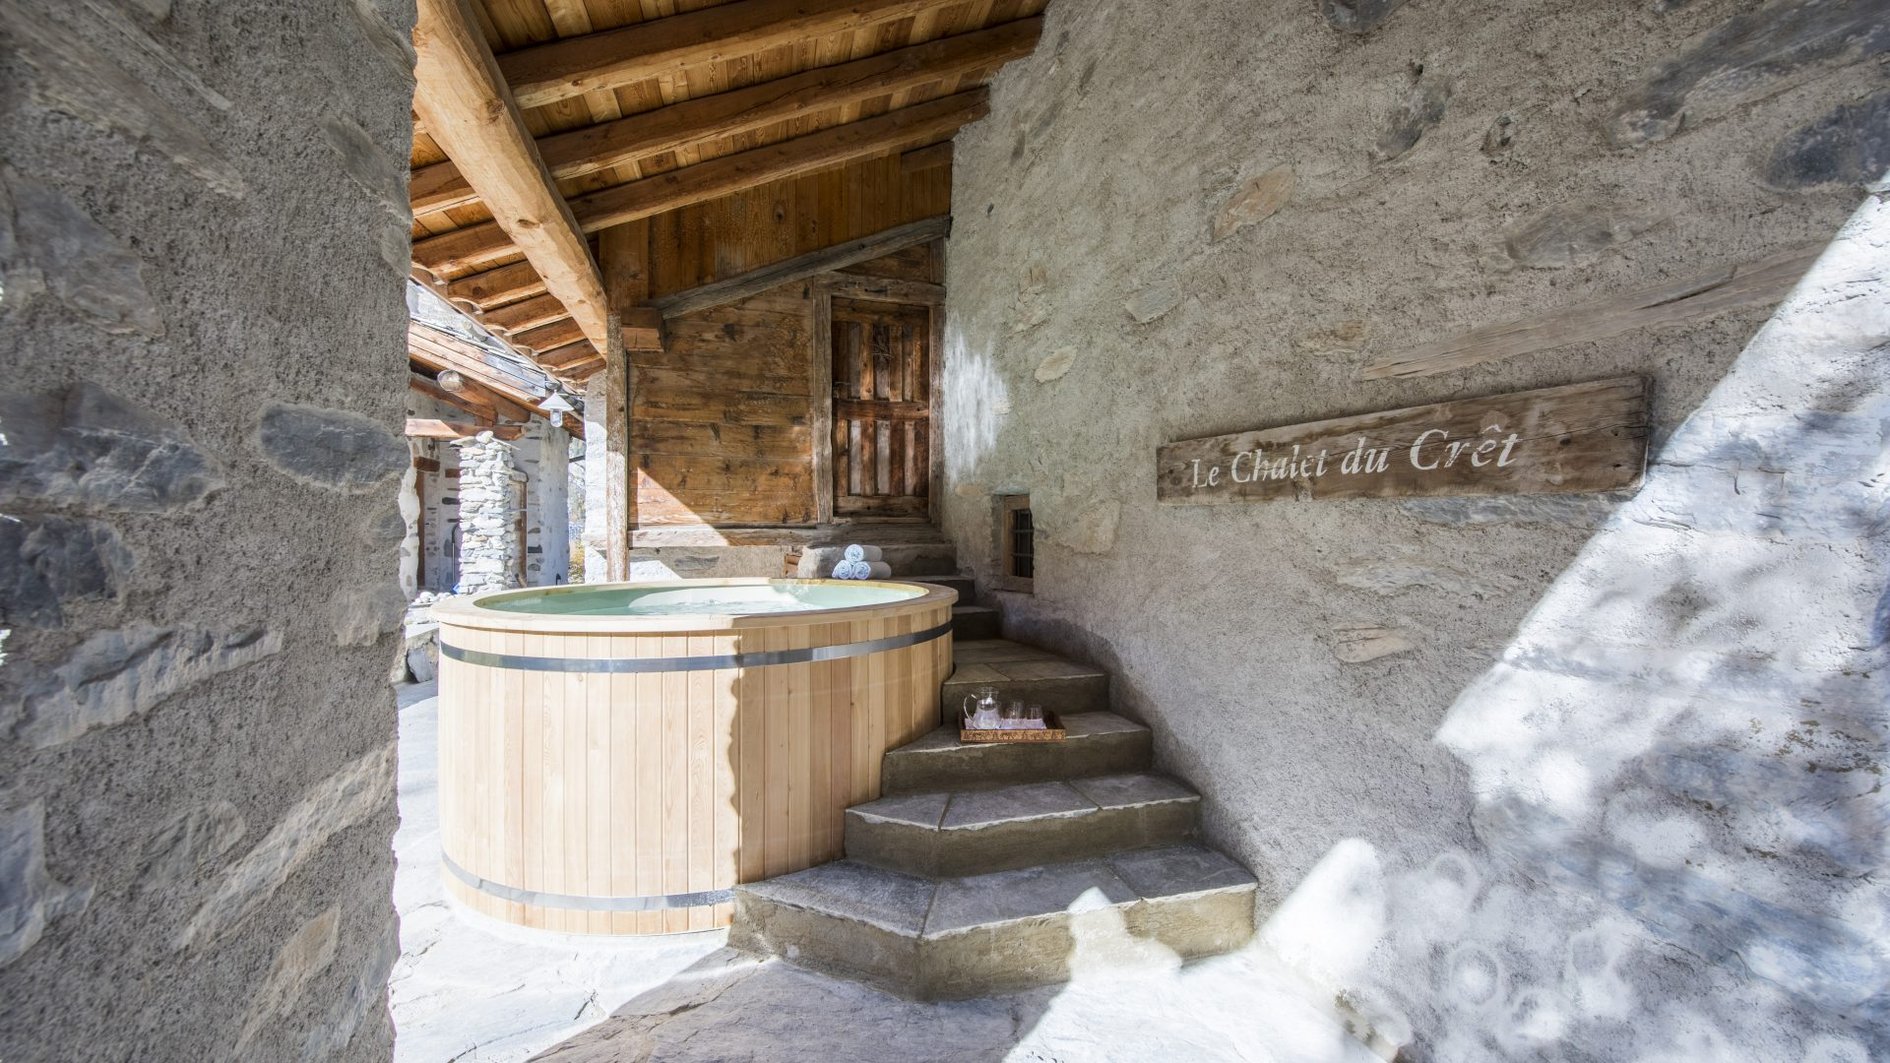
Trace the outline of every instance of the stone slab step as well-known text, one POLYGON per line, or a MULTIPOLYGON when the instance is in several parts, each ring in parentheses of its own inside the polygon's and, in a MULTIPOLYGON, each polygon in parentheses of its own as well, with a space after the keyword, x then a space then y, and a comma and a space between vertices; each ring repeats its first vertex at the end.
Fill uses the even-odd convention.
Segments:
MULTIPOLYGON (((966 745, 960 743, 956 726, 951 724, 886 754, 882 762, 882 796, 954 790, 982 789, 1019 783, 1043 782, 1139 772, 1149 768, 1152 736, 1147 728, 1109 712, 1084 712, 1062 716, 1069 737, 1057 742, 966 745)), ((946 715, 955 718, 959 700, 948 695, 946 715)))
POLYGON ((1247 871, 1219 853, 1192 844, 936 881, 845 860, 737 888, 731 946, 774 954, 797 964, 868 982, 917 999, 959 999, 1007 992, 1064 981, 1076 973, 1160 964, 1230 951, 1253 936, 1255 881, 1247 871))
POLYGON ((1050 652, 1000 638, 961 641, 955 644, 955 670, 941 687, 941 695, 948 719, 962 703, 965 694, 986 685, 996 687, 1005 700, 1022 699, 1064 716, 1107 708, 1109 674, 1093 666, 1072 661, 1050 652))
POLYGON ((909 581, 947 587, 957 591, 959 596, 957 605, 978 605, 976 583, 974 577, 957 575, 928 575, 913 578, 909 581))
POLYGON ((1001 614, 996 608, 973 605, 957 605, 952 610, 953 637, 956 641, 1001 640, 1001 614))
POLYGON ((849 860, 928 877, 964 876, 1100 856, 1120 851, 1180 843, 1191 838, 1196 830, 1200 796, 1176 781, 1155 774, 1133 773, 1053 782, 1023 784, 988 790, 923 793, 890 797, 850 808, 845 815, 845 853, 849 860))
MULTIPOLYGON (((872 538, 864 536, 858 542, 881 546, 883 560, 889 565, 894 579, 917 579, 929 576, 952 576, 958 572, 955 544, 943 541, 932 542, 874 543, 872 538)), ((795 573, 799 578, 824 578, 830 575, 834 567, 843 557, 847 543, 809 545, 801 551, 795 573)))

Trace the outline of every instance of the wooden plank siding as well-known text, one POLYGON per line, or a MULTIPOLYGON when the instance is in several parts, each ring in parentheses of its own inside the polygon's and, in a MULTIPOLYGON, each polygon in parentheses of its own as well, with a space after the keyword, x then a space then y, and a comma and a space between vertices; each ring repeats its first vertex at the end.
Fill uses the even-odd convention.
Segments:
MULTIPOLYGON (((913 339, 930 342, 929 308, 828 298, 819 279, 784 285, 732 304, 681 315, 668 322, 666 349, 631 356, 631 432, 639 527, 686 525, 814 525, 833 516, 823 512, 816 469, 826 476, 833 437, 814 428, 833 409, 818 377, 826 368, 815 356, 820 313, 827 305, 879 308, 911 319, 913 339)), ((779 188, 774 196, 739 196, 652 223, 652 290, 686 288, 800 253, 807 231, 791 188, 779 188), (686 234, 706 232, 708 242, 690 240, 686 234)), ((923 516, 932 473, 927 425, 897 416, 906 405, 929 403, 932 388, 926 359, 906 355, 878 389, 861 397, 879 400, 874 443, 889 456, 876 469, 886 491, 918 499, 851 508, 853 515, 923 516)), ((847 225, 827 227, 840 241, 902 223, 905 211, 926 216, 934 192, 897 173, 896 165, 879 167, 888 194, 837 213, 847 225)), ((930 284, 938 274, 936 245, 923 245, 858 265, 848 274, 930 284)), ((834 217, 814 198, 809 217, 834 217)))

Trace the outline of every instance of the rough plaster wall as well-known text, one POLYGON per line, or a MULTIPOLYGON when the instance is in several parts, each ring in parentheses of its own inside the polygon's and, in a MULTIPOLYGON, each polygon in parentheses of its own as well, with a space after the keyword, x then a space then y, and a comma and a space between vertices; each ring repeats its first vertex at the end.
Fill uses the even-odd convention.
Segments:
POLYGON ((319 0, 290 4, 196 0, 11 0, 0 10, 0 510, 0 628, 9 629, 0 681, 0 1057, 8 1060, 387 1059, 392 1037, 382 988, 397 947, 392 888, 394 702, 385 680, 397 644, 404 373, 405 159, 410 132, 412 3, 401 0, 319 0))
POLYGON ((1041 528, 1035 595, 1002 595, 1008 631, 1112 666, 1119 706, 1156 727, 1161 763, 1205 789, 1207 828, 1261 877, 1273 941, 1415 1058, 1860 1060, 1885 1054, 1885 895, 1866 877, 1883 863, 1885 497, 1886 221, 1875 199, 1785 312, 1747 347, 1771 312, 1752 310, 1424 379, 1360 383, 1356 371, 1373 358, 1473 327, 1833 238, 1883 172, 1890 5, 1879 2, 1689 4, 1190 0, 1180 4, 1052 5, 1044 46, 997 81, 992 116, 957 137, 947 339, 948 525, 966 562, 991 575, 993 493, 1028 490, 1041 528), (1656 462, 1639 496, 1163 507, 1153 503, 1154 448, 1168 440, 1629 373, 1655 378, 1656 462))

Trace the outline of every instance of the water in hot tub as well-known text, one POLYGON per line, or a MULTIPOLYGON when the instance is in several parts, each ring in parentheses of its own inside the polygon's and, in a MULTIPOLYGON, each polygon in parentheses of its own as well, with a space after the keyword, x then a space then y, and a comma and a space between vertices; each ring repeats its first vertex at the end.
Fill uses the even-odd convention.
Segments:
POLYGON ((714 616, 772 614, 886 604, 922 595, 925 591, 920 587, 838 586, 831 583, 804 583, 785 581, 765 585, 637 588, 623 587, 519 593, 480 603, 489 609, 546 615, 655 617, 660 616, 714 616))

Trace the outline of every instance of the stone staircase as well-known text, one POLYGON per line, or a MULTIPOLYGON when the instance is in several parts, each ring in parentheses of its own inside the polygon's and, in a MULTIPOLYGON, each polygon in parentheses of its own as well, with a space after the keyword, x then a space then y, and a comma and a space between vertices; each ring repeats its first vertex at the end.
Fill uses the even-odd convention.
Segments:
MULTIPOLYGON (((1243 867, 1197 842, 1200 795, 1152 770, 1149 729, 1107 711, 1108 675, 1098 669, 998 637, 1001 619, 996 609, 964 603, 954 613, 956 669, 941 691, 947 720, 971 688, 987 685, 1060 714, 1070 735, 1062 742, 964 746, 950 725, 884 756, 881 799, 847 810, 844 860, 737 888, 731 944, 924 1000, 975 997, 1064 981, 1081 971, 1163 963, 1221 953, 1239 946, 1254 933, 1255 880, 1243 867)), ((969 577, 918 576, 957 589, 963 603, 977 601, 969 577)))

